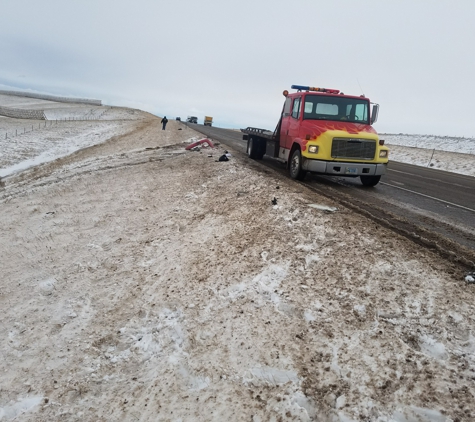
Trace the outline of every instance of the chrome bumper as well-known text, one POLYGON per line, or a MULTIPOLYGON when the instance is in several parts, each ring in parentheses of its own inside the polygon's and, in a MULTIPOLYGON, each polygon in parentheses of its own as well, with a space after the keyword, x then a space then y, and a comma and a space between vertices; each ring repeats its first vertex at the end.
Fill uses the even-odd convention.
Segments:
POLYGON ((373 176, 382 175, 386 173, 387 164, 354 163, 348 162, 330 162, 303 158, 302 167, 303 170, 316 173, 343 176, 373 176))

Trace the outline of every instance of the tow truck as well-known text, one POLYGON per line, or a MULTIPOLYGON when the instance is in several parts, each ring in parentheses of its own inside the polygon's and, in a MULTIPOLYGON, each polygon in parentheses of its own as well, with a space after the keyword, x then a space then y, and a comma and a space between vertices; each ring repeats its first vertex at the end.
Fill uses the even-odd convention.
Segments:
POLYGON ((298 90, 294 93, 284 92, 285 100, 280 118, 274 131, 251 127, 242 130, 244 140, 247 140, 247 154, 252 159, 261 160, 265 155, 276 159, 286 164, 291 178, 302 181, 308 172, 326 175, 349 177, 359 177, 363 186, 376 186, 387 169, 389 150, 372 126, 377 120, 380 104, 372 103, 364 95, 358 96, 345 95, 340 90, 298 85, 292 85, 291 89, 298 90))

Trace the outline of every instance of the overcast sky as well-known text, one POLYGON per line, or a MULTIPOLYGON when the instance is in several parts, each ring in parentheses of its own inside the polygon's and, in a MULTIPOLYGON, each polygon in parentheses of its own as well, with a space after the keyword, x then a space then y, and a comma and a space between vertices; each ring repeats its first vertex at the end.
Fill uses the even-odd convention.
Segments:
POLYGON ((365 95, 382 107, 375 127, 379 132, 425 134, 475 137, 475 110, 472 105, 475 94, 475 0, 200 0, 69 0, 0 0, 0 88, 29 89, 52 94, 100 99, 106 104, 134 107, 169 117, 196 115, 202 124, 203 115, 212 115, 217 126, 238 128, 252 126, 274 129, 283 103, 282 91, 295 84, 339 89, 348 94, 365 95))

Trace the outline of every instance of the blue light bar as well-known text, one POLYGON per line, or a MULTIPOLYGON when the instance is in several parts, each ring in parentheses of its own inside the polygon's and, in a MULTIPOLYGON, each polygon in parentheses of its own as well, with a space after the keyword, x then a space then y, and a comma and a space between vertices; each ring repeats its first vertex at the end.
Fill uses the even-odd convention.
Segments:
POLYGON ((309 86, 293 85, 292 84, 291 89, 295 89, 303 91, 309 91, 310 89, 310 87, 309 86))
POLYGON ((339 90, 322 88, 313 87, 297 85, 293 85, 292 84, 291 89, 295 89, 301 91, 308 91, 325 92, 330 93, 337 94, 340 92, 339 90))

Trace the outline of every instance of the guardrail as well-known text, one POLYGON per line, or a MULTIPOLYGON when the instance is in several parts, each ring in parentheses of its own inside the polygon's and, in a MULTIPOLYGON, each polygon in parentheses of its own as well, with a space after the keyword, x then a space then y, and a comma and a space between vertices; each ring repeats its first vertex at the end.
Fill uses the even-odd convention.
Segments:
POLYGON ((82 98, 64 97, 45 94, 41 94, 9 90, 0 90, 0 94, 6 95, 26 97, 46 100, 50 101, 70 103, 78 103, 94 105, 101 106, 102 102, 101 100, 89 99, 82 98))
POLYGON ((101 121, 94 117, 88 117, 85 116, 81 117, 72 117, 60 119, 50 119, 52 120, 45 119, 40 123, 31 125, 31 130, 30 125, 16 128, 10 132, 5 132, 5 138, 2 134, 2 139, 8 140, 20 135, 29 133, 38 130, 46 128, 50 128, 53 126, 74 122, 95 121, 101 121))

